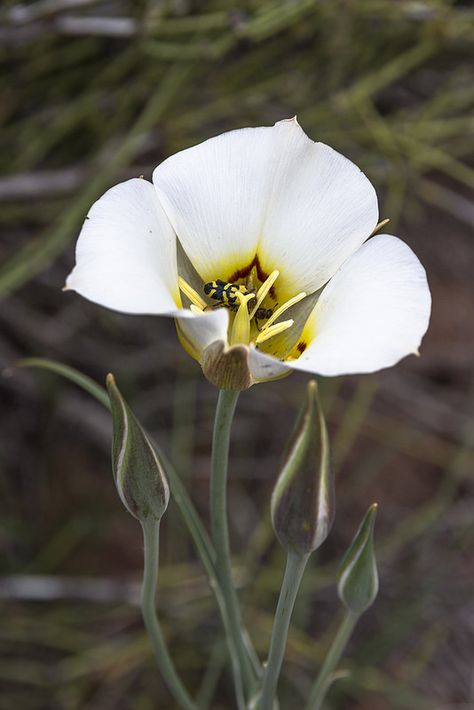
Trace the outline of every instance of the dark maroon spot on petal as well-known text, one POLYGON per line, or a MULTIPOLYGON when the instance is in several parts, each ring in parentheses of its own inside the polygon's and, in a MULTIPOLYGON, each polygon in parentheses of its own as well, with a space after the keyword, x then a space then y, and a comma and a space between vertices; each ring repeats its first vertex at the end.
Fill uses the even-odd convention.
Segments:
MULTIPOLYGON (((262 283, 268 278, 269 274, 265 271, 263 269, 260 263, 258 255, 256 255, 250 263, 246 266, 233 272, 228 278, 227 280, 229 283, 233 283, 237 282, 241 279, 245 279, 251 272, 255 268, 258 280, 262 283)), ((274 286, 273 285, 268 293, 274 298, 274 286)))

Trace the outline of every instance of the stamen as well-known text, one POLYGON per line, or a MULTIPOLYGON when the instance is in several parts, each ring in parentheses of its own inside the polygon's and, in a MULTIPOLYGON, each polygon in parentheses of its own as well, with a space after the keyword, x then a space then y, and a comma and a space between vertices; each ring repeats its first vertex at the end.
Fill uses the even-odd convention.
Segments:
POLYGON ((250 339, 250 318, 247 304, 251 299, 255 298, 255 294, 252 293, 245 295, 238 290, 234 293, 239 301, 239 306, 232 325, 232 331, 230 341, 230 345, 239 344, 248 344, 250 339))
POLYGON ((370 236, 372 236, 377 233, 380 229, 386 225, 390 220, 391 219, 387 218, 378 223, 375 227, 373 231, 370 236))
POLYGON ((271 271, 271 273, 260 287, 257 292, 256 297, 257 300, 255 304, 250 313, 250 319, 252 319, 265 298, 268 294, 274 283, 278 277, 280 272, 277 270, 271 271))
POLYGON ((265 332, 284 312, 307 296, 306 292, 301 292, 290 299, 277 309, 262 327, 262 332, 265 332))
POLYGON ((257 337, 255 341, 257 345, 281 333, 291 327, 294 323, 294 319, 289 319, 289 320, 278 323, 271 326, 260 332, 257 337))
POLYGON ((198 314, 202 314, 203 312, 203 310, 199 307, 193 304, 190 305, 190 310, 194 313, 198 314))
POLYGON ((181 277, 179 277, 178 282, 180 290, 185 294, 192 303, 202 311, 206 309, 207 304, 201 296, 181 277))

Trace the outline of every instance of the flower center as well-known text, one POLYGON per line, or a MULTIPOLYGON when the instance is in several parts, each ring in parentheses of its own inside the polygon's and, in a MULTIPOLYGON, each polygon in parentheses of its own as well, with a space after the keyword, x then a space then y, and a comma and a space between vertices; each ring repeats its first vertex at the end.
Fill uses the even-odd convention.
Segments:
POLYGON ((216 303, 210 304, 191 286, 183 278, 179 276, 179 287, 182 292, 190 301, 190 309, 197 314, 218 307, 225 307, 229 309, 231 316, 229 327, 229 341, 230 345, 254 343, 257 347, 264 342, 290 328, 294 323, 293 319, 279 321, 282 315, 306 296, 306 292, 301 292, 286 301, 281 305, 273 306, 273 299, 268 298, 279 275, 279 270, 274 270, 256 290, 251 283, 233 283, 224 281, 220 279, 204 284, 203 293, 216 303))

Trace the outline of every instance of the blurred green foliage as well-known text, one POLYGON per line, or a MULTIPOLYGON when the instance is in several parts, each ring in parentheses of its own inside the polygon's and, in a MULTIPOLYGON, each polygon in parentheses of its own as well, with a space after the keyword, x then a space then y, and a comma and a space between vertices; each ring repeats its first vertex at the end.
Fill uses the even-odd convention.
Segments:
POLYGON ((474 126, 470 112, 474 97, 469 52, 474 18, 472 6, 441 0, 362 0, 243 2, 120 2, 43 0, 24 6, 9 1, 2 7, 1 94, 1 139, 2 171, 17 178, 3 185, 2 221, 10 225, 24 221, 24 199, 28 200, 28 219, 39 233, 34 243, 4 259, 0 273, 0 294, 11 292, 50 263, 73 237, 91 201, 136 163, 148 168, 167 155, 225 129, 269 123, 296 113, 308 134, 330 144, 355 159, 386 192, 385 210, 394 222, 411 201, 440 203, 459 213, 443 186, 433 184, 428 173, 435 168, 463 186, 474 186, 473 172, 462 162, 472 149, 466 137, 474 126), (43 177, 36 171, 53 171, 43 177))

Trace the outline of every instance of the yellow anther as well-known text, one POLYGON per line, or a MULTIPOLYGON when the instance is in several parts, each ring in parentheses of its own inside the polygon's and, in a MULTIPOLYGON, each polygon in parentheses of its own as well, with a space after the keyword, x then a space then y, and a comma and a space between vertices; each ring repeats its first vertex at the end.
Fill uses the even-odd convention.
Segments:
POLYGON ((290 319, 273 325, 272 326, 261 331, 258 335, 255 342, 257 346, 258 345, 271 338, 283 332, 289 328, 294 324, 294 319, 290 319))
POLYGON ((194 305, 202 311, 206 309, 207 304, 201 296, 181 277, 179 277, 178 282, 180 290, 184 293, 191 302, 194 305))
POLYGON ((274 269, 257 291, 256 296, 256 302, 250 313, 250 319, 252 319, 265 298, 268 294, 274 283, 278 277, 280 272, 274 269))
POLYGON ((306 292, 301 292, 290 299, 277 309, 266 322, 262 328, 262 332, 265 332, 281 315, 291 307, 306 297, 306 292))
POLYGON ((250 318, 247 304, 251 299, 255 298, 255 294, 252 293, 245 295, 237 290, 235 294, 240 303, 232 325, 232 330, 230 342, 231 345, 238 344, 248 344, 250 340, 250 318))
POLYGON ((202 314, 203 312, 203 310, 199 307, 193 304, 191 304, 190 307, 190 309, 193 313, 198 314, 202 314))
POLYGON ((378 223, 375 227, 373 231, 370 236, 372 236, 375 234, 383 227, 388 223, 390 222, 390 219, 387 218, 378 223))

